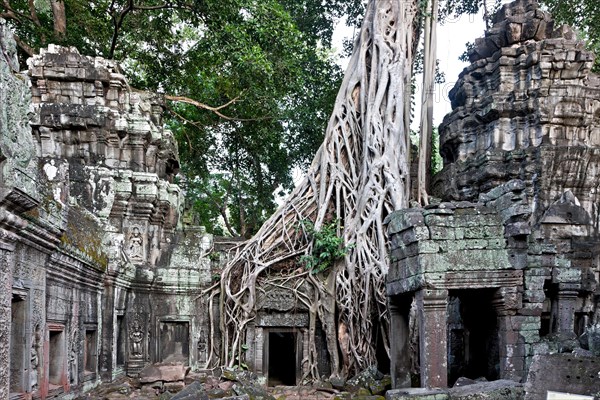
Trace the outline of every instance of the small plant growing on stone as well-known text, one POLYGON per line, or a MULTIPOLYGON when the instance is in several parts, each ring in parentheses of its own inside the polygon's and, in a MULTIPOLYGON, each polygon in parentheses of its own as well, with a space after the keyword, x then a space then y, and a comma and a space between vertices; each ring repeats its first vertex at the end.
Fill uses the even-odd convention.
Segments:
POLYGON ((308 254, 301 256, 300 261, 313 275, 327 270, 333 265, 335 261, 347 255, 352 246, 343 246, 344 239, 337 234, 338 219, 323 225, 320 230, 316 230, 312 222, 306 220, 301 222, 312 241, 312 251, 308 254))

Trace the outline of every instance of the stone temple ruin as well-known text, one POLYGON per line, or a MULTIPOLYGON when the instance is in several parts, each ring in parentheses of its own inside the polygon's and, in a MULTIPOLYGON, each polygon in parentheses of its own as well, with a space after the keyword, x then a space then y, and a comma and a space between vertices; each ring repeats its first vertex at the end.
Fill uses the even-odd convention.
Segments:
MULTIPOLYGON (((600 77, 590 72, 594 57, 568 26, 556 26, 549 15, 532 2, 520 1, 504 6, 496 16, 493 26, 469 54, 472 64, 463 71, 451 93, 453 112, 446 116, 440 128, 440 146, 445 168, 435 178, 434 191, 444 201, 430 208, 401 210, 388 218, 392 262, 387 282, 393 329, 392 374, 397 386, 409 385, 417 376, 424 387, 448 387, 460 377, 526 381, 530 375, 528 398, 545 398, 545 389, 592 395, 600 391, 599 358, 579 357, 576 361, 569 351, 580 346, 576 337, 591 338, 600 320, 599 247, 600 77), (410 325, 411 306, 416 308, 417 329, 410 325), (575 373, 574 363, 585 363, 584 373, 575 373), (418 354, 407 352, 410 348, 419 348, 418 354), (546 359, 546 353, 561 353, 546 359)), ((598 343, 584 343, 597 357, 600 353, 598 343)))
POLYGON ((211 263, 207 256, 214 241, 202 228, 182 224, 183 195, 174 178, 179 166, 176 142, 162 122, 163 100, 160 96, 132 90, 114 62, 82 56, 74 49, 51 46, 29 61, 27 76, 18 74, 14 41, 3 23, 0 32, 2 42, 0 108, 0 158, 2 179, 0 189, 0 311, 0 398, 45 398, 78 393, 123 374, 134 375, 150 362, 180 361, 193 367, 205 366, 208 350, 208 310, 198 293, 212 282, 211 263))
MULTIPOLYGON (((443 201, 433 206, 398 211, 387 218, 391 256, 387 287, 392 324, 391 371, 394 388, 386 398, 403 399, 434 394, 436 399, 463 398, 444 389, 465 378, 510 381, 511 398, 544 399, 547 390, 600 396, 600 233, 599 186, 600 162, 600 76, 590 72, 594 57, 569 27, 555 25, 550 16, 531 1, 521 0, 501 8, 492 27, 470 53, 472 65, 464 70, 451 94, 453 112, 445 118, 440 131, 444 170, 434 178, 434 193, 443 201)), ((219 344, 218 332, 210 332, 208 321, 219 314, 202 294, 219 272, 219 263, 208 256, 215 246, 212 236, 183 218, 184 196, 175 179, 179 165, 176 141, 162 123, 163 97, 131 89, 115 62, 80 55, 75 49, 51 46, 29 60, 27 73, 19 74, 14 39, 0 20, 0 285, 0 399, 73 397, 124 375, 136 376, 147 364, 176 361, 197 370, 216 365, 210 356, 219 344)), ((284 291, 268 290, 260 300, 257 319, 248 329, 247 364, 260 375, 291 386, 298 383, 308 325, 305 311, 291 304, 284 291), (285 354, 286 362, 273 355, 285 354)), ((318 367, 327 372, 326 354, 318 367)))

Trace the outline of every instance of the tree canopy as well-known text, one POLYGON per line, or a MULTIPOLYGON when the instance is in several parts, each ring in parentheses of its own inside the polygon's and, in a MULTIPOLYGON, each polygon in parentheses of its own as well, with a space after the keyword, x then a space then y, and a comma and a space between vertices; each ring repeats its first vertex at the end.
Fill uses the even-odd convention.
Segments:
POLYGON ((0 5, 0 16, 6 19, 15 31, 22 61, 50 43, 77 47, 82 54, 117 59, 134 87, 167 93, 169 101, 169 124, 178 139, 186 185, 192 201, 188 206, 200 214, 200 222, 210 230, 217 226, 218 216, 225 218, 225 234, 250 236, 275 209, 274 192, 291 189, 293 167, 306 167, 320 144, 341 77, 341 70, 334 61, 331 42, 335 20, 343 15, 358 15, 362 9, 362 1, 269 0, 102 0, 91 2, 71 0, 7 0, 0 5))
MULTIPOLYGON (((319 146, 342 74, 332 57, 331 40, 336 19, 346 17, 348 25, 359 26, 364 16, 364 2, 360 0, 260 0, 101 0, 90 2, 75 0, 3 0, 0 6, 0 16, 8 20, 16 34, 22 61, 49 43, 76 46, 82 54, 112 58, 120 61, 133 86, 143 89, 163 91, 174 99, 194 101, 169 102, 170 116, 169 125, 178 138, 190 206, 200 217, 200 222, 216 233, 250 236, 275 209, 274 193, 291 190, 293 168, 305 169, 319 146), (221 216, 226 224, 221 231, 217 222, 221 216)), ((559 20, 576 26, 594 49, 600 50, 600 14, 594 0, 574 1, 541 0, 559 20)), ((477 12, 482 8, 490 16, 500 1, 487 2, 480 0, 445 0, 440 4, 440 17, 477 12)))

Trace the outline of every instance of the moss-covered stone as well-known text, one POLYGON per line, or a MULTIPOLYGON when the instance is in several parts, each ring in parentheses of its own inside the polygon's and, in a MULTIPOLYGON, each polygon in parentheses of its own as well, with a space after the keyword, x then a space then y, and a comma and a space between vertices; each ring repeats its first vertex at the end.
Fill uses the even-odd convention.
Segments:
POLYGON ((87 210, 76 207, 68 207, 67 226, 61 237, 62 247, 68 251, 76 250, 88 258, 97 269, 104 271, 108 265, 108 256, 103 247, 104 230, 100 224, 87 210))

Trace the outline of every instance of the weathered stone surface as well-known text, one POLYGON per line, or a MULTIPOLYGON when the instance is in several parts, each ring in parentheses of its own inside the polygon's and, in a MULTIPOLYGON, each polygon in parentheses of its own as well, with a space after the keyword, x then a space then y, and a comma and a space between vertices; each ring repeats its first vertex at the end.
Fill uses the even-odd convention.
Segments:
POLYGON ((387 391, 385 395, 385 400, 448 400, 448 395, 447 390, 439 389, 431 388, 433 389, 421 388, 409 388, 405 389, 395 389, 387 391))
MULTIPOLYGON (((51 46, 30 60, 27 75, 20 75, 15 56, 15 45, 4 21, 0 21, 0 151, 0 265, 0 397, 8 399, 8 390, 27 398, 73 396, 125 373, 135 377, 147 364, 179 358, 187 365, 199 365, 207 362, 210 338, 207 330, 208 306, 197 298, 200 289, 210 284, 213 274, 207 256, 213 245, 210 235, 188 235, 178 230, 183 196, 180 188, 172 182, 179 165, 175 139, 162 123, 163 100, 160 95, 132 90, 114 62, 80 55, 75 49, 51 46)), ((181 388, 184 374, 162 375, 154 386, 173 391, 181 388)), ((202 231, 199 227, 186 226, 188 233, 202 231)), ((147 394, 154 394, 154 389, 146 388, 147 394)))
POLYGON ((453 388, 448 390, 448 400, 522 400, 524 393, 522 385, 513 381, 507 380, 498 380, 491 382, 484 382, 453 388))
MULTIPOLYGON (((470 379, 483 375, 520 381, 525 380, 534 355, 555 352, 581 352, 574 337, 598 322, 599 308, 597 263, 600 246, 600 199, 596 184, 600 176, 600 78, 590 70, 594 56, 567 26, 556 27, 550 15, 531 0, 519 0, 502 6, 491 27, 470 52, 471 65, 463 71, 450 95, 453 109, 440 126, 440 144, 445 169, 434 178, 433 193, 443 199, 440 205, 396 211, 386 218, 390 240, 390 265, 386 288, 392 307, 392 333, 405 349, 413 339, 406 333, 418 325, 420 345, 420 371, 416 374, 423 386, 434 386, 429 381, 443 382, 447 370, 449 377, 455 379, 471 368, 469 363, 485 350, 465 355, 478 326, 489 326, 488 331, 479 331, 492 346, 490 354, 467 375, 470 379), (419 304, 419 313, 407 312, 405 304, 411 300, 419 304), (438 299, 420 302, 431 290, 441 293, 438 299), (467 309, 482 306, 470 317, 467 309), (436 350, 437 356, 422 350, 426 347, 436 350)), ((391 363, 396 376, 415 375, 404 356, 391 363)), ((581 338, 591 351, 591 331, 581 338)))
POLYGON ((546 391, 552 391, 593 396, 600 396, 600 358, 596 357, 591 357, 579 356, 572 354, 543 354, 534 356, 525 385, 526 393, 525 400, 542 400, 546 398, 546 391))
POLYGON ((586 327, 585 333, 585 337, 587 342, 584 348, 589 350, 594 357, 600 357, 600 324, 597 323, 594 325, 586 327))
POLYGON ((188 371, 190 368, 182 364, 174 363, 172 364, 155 364, 145 367, 139 374, 139 379, 140 383, 149 383, 158 381, 169 382, 174 382, 179 381, 183 382, 188 371))
POLYGON ((0 183, 0 201, 10 207, 19 210, 26 211, 36 206, 40 200, 37 185, 37 163, 35 157, 36 151, 29 125, 29 117, 31 102, 31 94, 26 77, 19 73, 16 43, 4 20, 0 19, 0 51, 2 55, 0 62, 0 103, 2 110, 0 114, 0 159, 2 171, 2 179, 0 183))
POLYGON ((189 385, 188 385, 181 391, 171 398, 171 400, 208 400, 209 398, 203 386, 200 382, 195 382, 189 385))
POLYGON ((275 398, 271 395, 261 386, 254 384, 253 385, 237 383, 232 386, 234 392, 239 396, 247 396, 248 399, 253 400, 275 400, 275 398))
POLYGON ((369 394, 378 395, 385 393, 386 389, 391 388, 391 378, 389 375, 385 375, 378 371, 376 367, 371 367, 366 369, 354 377, 348 380, 345 385, 346 390, 352 391, 356 391, 360 388, 368 389, 369 394))

